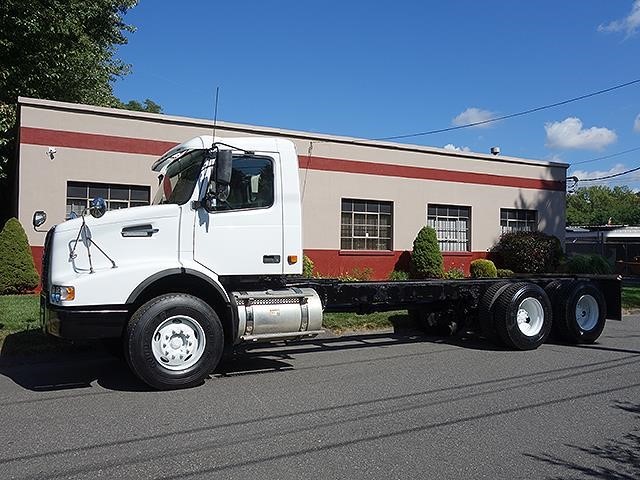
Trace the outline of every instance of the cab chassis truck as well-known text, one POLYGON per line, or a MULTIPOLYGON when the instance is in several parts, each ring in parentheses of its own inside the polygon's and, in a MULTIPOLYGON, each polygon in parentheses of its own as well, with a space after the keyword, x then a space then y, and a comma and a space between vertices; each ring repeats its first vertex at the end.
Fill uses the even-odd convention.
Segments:
MULTIPOLYGON (((432 332, 451 327, 453 318, 460 329, 471 330, 510 349, 525 350, 538 348, 553 330, 569 343, 594 343, 602 332, 606 319, 621 320, 621 277, 612 276, 536 276, 502 279, 485 279, 347 282, 334 279, 307 279, 301 276, 303 259, 298 157, 292 142, 278 138, 217 138, 203 135, 172 148, 151 166, 159 175, 159 187, 151 205, 107 211, 104 199, 95 198, 80 216, 48 229, 42 263, 41 323, 45 333, 68 339, 116 339, 122 346, 127 363, 136 376, 154 389, 173 389, 199 385, 216 367, 224 354, 240 346, 260 342, 310 338, 322 333, 323 312, 352 312, 361 313, 407 309, 415 322, 432 332)), ((32 220, 35 229, 46 222, 46 212, 36 211, 32 220)))

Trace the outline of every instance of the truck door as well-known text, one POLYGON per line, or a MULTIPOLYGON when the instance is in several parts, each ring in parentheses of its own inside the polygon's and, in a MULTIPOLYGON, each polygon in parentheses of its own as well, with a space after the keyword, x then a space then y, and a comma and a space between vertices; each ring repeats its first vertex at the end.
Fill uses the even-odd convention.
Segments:
POLYGON ((280 182, 280 160, 278 154, 272 153, 264 154, 253 153, 233 156, 231 182, 228 198, 224 201, 218 200, 213 212, 208 212, 202 208, 198 209, 195 219, 194 234, 194 260, 220 275, 263 275, 283 273, 283 223, 282 192, 280 182))

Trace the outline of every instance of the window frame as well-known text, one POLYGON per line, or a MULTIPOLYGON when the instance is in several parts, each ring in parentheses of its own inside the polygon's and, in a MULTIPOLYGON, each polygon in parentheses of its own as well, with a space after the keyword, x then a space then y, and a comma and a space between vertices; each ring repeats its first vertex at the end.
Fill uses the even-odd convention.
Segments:
POLYGON ((539 219, 538 210, 532 209, 503 208, 502 208, 502 206, 499 211, 499 216, 500 228, 501 234, 513 232, 526 231, 532 232, 538 231, 539 219), (522 213, 527 214, 533 214, 533 221, 528 220, 527 218, 523 219, 517 218, 512 220, 514 222, 520 222, 533 223, 533 229, 517 229, 509 228, 509 222, 511 219, 508 218, 509 213, 514 213, 518 215, 522 213), (504 220, 508 223, 505 225, 502 224, 503 220, 503 212, 507 214, 507 218, 504 220))
POLYGON ((459 205, 435 203, 428 203, 426 210, 426 224, 435 230, 440 250, 443 254, 470 253, 472 245, 472 205, 459 205), (454 219, 458 221, 465 219, 467 220, 466 237, 466 244, 464 250, 456 250, 444 249, 443 246, 448 245, 461 245, 462 242, 440 237, 442 230, 438 231, 437 224, 439 218, 451 220, 454 219), (430 221, 430 210, 433 208, 437 210, 432 225, 430 221), (445 215, 439 215, 438 209, 447 209, 445 215), (468 212, 467 216, 461 216, 459 210, 465 210, 468 212), (454 216, 448 213, 453 210, 458 210, 458 214, 454 216))
POLYGON ((390 200, 383 200, 367 199, 348 197, 344 197, 340 199, 340 228, 339 232, 340 252, 367 252, 384 253, 393 252, 394 242, 394 202, 390 200), (377 247, 380 247, 382 241, 385 243, 384 248, 367 248, 367 240, 375 241, 377 247), (364 240, 364 248, 354 248, 356 240, 364 240), (363 229, 365 235, 355 235, 356 226, 363 229), (362 219, 364 223, 356 223, 356 215, 365 215, 362 219), (377 236, 370 236, 369 230, 375 227, 377 231, 377 236), (381 236, 381 227, 388 230, 388 236, 381 236), (344 223, 345 215, 350 215, 350 223, 344 223), (374 217, 375 214, 376 219, 376 223, 368 223, 370 217, 374 217), (350 248, 345 248, 344 241, 350 241, 350 248), (362 210, 356 210, 355 204, 364 206, 362 210), (349 229, 349 236, 345 235, 345 229, 349 229), (381 218, 385 218, 388 223, 382 223, 381 218), (382 211, 382 207, 389 212, 382 211), (346 206, 350 203, 350 207, 346 206))
POLYGON ((65 218, 69 218, 70 213, 75 210, 71 209, 67 211, 67 207, 69 207, 69 201, 79 200, 84 201, 84 206, 83 210, 89 207, 90 203, 96 196, 90 196, 90 190, 93 188, 98 189, 106 189, 107 193, 105 200, 107 207, 107 211, 123 209, 121 208, 110 208, 112 203, 122 204, 126 204, 125 208, 131 208, 139 206, 146 206, 151 205, 151 186, 147 185, 110 183, 105 183, 90 181, 86 181, 66 180, 65 210, 65 218), (117 198, 111 198, 111 188, 120 190, 127 189, 127 199, 117 198), (141 190, 146 189, 147 200, 133 199, 132 192, 141 190), (85 192, 84 196, 69 195, 69 187, 76 188, 83 188, 85 192))

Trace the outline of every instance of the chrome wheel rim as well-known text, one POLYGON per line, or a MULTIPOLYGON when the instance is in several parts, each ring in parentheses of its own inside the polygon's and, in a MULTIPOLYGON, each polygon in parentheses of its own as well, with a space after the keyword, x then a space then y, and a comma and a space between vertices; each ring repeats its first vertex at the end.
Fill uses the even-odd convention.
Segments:
POLYGON ((595 328, 598 322, 599 314, 599 307, 595 298, 590 295, 583 295, 577 300, 575 315, 576 321, 580 329, 584 331, 589 331, 595 328))
POLYGON ((151 342, 153 356, 157 363, 168 370, 177 371, 185 370, 196 364, 203 355, 206 344, 205 334, 201 325, 191 317, 183 315, 177 315, 166 319, 155 329, 151 342))
POLYGON ((522 301, 518 307, 517 316, 517 326, 521 333, 528 337, 532 337, 539 334, 542 329, 544 322, 544 309, 539 300, 529 297, 522 301))

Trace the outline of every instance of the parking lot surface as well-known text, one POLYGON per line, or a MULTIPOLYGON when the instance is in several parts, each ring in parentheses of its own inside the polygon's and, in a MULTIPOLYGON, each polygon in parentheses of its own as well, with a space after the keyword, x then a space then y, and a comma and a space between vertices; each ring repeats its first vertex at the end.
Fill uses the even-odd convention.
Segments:
POLYGON ((23 363, 0 359, 0 479, 62 479, 133 478, 137 479, 246 478, 256 479, 365 478, 476 478, 623 479, 640 478, 640 316, 626 316, 623 322, 609 321, 598 345, 572 346, 550 343, 533 352, 506 351, 480 340, 424 338, 410 333, 378 333, 319 339, 283 346, 252 349, 227 362, 199 388, 167 392, 149 391, 134 378, 120 360, 99 353, 34 358, 23 363))

